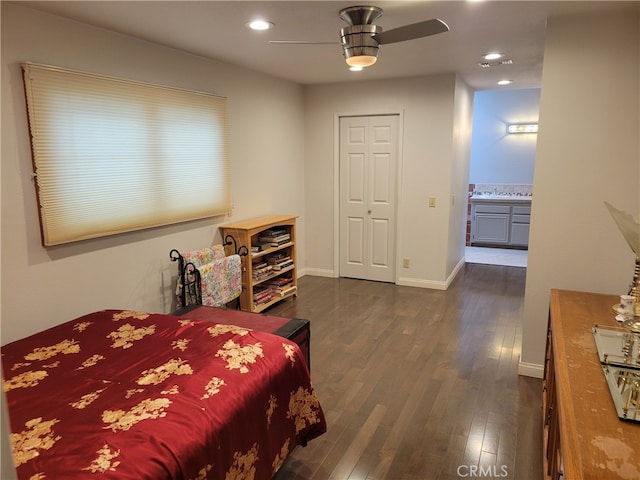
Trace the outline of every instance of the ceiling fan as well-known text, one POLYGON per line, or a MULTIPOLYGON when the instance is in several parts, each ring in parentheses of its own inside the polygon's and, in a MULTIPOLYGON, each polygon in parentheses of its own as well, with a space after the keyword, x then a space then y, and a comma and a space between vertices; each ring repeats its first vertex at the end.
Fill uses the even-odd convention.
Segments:
MULTIPOLYGON (((448 25, 440 19, 432 19, 399 27, 385 32, 381 27, 373 23, 383 14, 383 10, 375 6, 353 6, 342 9, 339 14, 340 18, 350 25, 340 30, 341 45, 346 62, 350 67, 367 67, 376 63, 379 49, 379 45, 394 43, 425 37, 449 31, 448 25)), ((270 43, 291 44, 324 44, 333 42, 294 41, 270 41, 270 43)))

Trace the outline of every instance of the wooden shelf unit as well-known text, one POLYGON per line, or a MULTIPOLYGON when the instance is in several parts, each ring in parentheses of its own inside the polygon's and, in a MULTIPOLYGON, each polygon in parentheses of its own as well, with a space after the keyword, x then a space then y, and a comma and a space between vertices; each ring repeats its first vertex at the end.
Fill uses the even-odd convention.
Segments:
POLYGON ((619 300, 618 296, 553 289, 551 294, 543 389, 543 454, 545 479, 596 480, 610 480, 640 478, 640 424, 621 420, 618 416, 600 362, 592 329, 594 325, 607 326, 620 326, 615 320, 612 308, 619 300))
POLYGON ((296 221, 297 216, 287 215, 272 215, 224 225, 221 228, 223 238, 230 234, 236 241, 238 246, 245 245, 251 253, 246 257, 242 257, 242 292, 240 298, 241 310, 257 313, 284 299, 297 295, 296 221), (292 287, 282 294, 277 293, 267 302, 256 305, 255 294, 271 279, 285 277, 292 279, 292 287), (283 253, 292 259, 293 264, 281 270, 275 270, 268 275, 257 280, 253 277, 255 266, 266 261, 269 256, 276 253, 283 253), (290 241, 281 245, 266 248, 260 252, 252 253, 251 245, 258 244, 258 239, 263 232, 270 229, 279 229, 286 230, 290 236, 290 241))

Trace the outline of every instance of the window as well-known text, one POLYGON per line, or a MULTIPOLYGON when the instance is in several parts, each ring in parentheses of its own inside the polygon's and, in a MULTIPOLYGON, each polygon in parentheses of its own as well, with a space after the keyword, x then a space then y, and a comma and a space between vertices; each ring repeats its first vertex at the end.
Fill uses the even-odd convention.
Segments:
POLYGON ((23 68, 43 245, 53 245, 224 214, 231 210, 230 173, 227 151, 226 98, 220 96, 32 64, 24 64, 23 68))

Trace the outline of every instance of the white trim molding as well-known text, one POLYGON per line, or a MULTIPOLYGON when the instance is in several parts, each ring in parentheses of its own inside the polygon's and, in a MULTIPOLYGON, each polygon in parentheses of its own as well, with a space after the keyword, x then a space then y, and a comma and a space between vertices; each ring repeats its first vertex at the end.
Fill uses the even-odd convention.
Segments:
POLYGON ((305 274, 310 276, 314 276, 332 278, 336 278, 338 277, 335 271, 329 269, 307 268, 305 270, 305 274))
POLYGON ((518 375, 525 376, 542 379, 544 375, 544 365, 537 364, 525 362, 520 361, 518 367, 518 375))

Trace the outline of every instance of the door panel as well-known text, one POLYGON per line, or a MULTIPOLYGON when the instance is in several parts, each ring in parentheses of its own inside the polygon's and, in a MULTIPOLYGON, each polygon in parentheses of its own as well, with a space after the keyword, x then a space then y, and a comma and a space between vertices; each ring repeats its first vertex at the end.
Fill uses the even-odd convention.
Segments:
POLYGON ((348 253, 346 261, 352 268, 362 268, 364 265, 364 260, 363 256, 364 252, 364 233, 365 219, 363 218, 349 217, 347 223, 348 253))
POLYGON ((379 116, 375 117, 344 117, 340 119, 340 275, 350 277, 390 282, 395 280, 395 193, 397 161, 398 116, 379 116))
POLYGON ((389 222, 385 219, 372 219, 371 223, 372 225, 372 229, 371 260, 370 265, 378 267, 387 267, 389 264, 389 254, 388 250, 389 246, 387 240, 389 237, 389 222))
POLYGON ((373 156, 372 169, 372 185, 373 189, 371 199, 373 203, 380 204, 390 204, 391 202, 390 196, 392 187, 389 183, 388 173, 390 168, 390 158, 388 154, 377 154, 373 156))
POLYGON ((349 202, 358 202, 363 204, 365 200, 364 196, 365 188, 365 180, 363 175, 364 169, 364 156, 361 154, 354 154, 348 156, 348 177, 347 181, 348 185, 347 198, 349 202))

